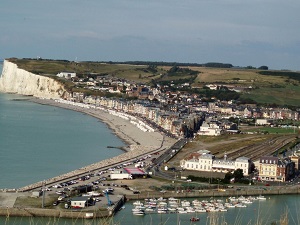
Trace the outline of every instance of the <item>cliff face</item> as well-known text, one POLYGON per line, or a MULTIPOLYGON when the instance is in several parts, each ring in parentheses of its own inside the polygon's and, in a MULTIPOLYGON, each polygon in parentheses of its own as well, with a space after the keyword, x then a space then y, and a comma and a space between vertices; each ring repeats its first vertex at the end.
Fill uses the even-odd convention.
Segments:
POLYGON ((37 75, 24 70, 17 67, 17 65, 6 60, 5 59, 3 66, 3 70, 2 74, 0 78, 0 92, 13 93, 24 95, 31 95, 36 97, 45 98, 51 98, 56 99, 61 98, 66 91, 63 85, 55 80, 48 77, 37 75))

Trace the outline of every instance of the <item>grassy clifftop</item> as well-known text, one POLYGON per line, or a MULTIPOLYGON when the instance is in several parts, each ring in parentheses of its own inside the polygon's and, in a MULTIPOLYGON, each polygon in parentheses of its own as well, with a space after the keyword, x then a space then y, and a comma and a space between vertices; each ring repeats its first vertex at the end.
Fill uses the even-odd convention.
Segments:
POLYGON ((211 84, 224 85, 241 88, 250 88, 240 93, 243 98, 252 99, 259 103, 275 104, 279 105, 300 106, 300 72, 278 71, 266 71, 255 69, 229 68, 212 68, 200 66, 180 66, 180 68, 185 68, 184 72, 180 71, 177 75, 170 73, 171 65, 167 65, 163 63, 159 64, 155 62, 153 68, 150 61, 147 65, 137 65, 120 63, 86 62, 78 62, 63 60, 50 60, 20 59, 12 58, 8 60, 15 63, 19 66, 18 67, 36 74, 51 76, 55 77, 56 74, 63 71, 75 72, 80 76, 84 76, 89 74, 108 75, 140 83, 152 84, 161 82, 163 84, 177 83, 181 81, 185 82, 188 81, 191 87, 201 89, 207 84, 211 84))

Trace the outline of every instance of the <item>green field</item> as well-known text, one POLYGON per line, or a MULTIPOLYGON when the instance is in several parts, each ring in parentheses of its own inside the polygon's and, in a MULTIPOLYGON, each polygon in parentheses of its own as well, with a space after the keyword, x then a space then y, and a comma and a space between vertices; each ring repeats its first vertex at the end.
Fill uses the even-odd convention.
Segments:
POLYGON ((270 134, 295 134, 299 133, 300 130, 296 128, 297 129, 291 128, 285 128, 269 127, 256 127, 252 129, 247 129, 247 132, 256 132, 263 133, 268 132, 270 134))
POLYGON ((246 98, 250 98, 254 100, 259 103, 263 103, 283 105, 287 105, 300 106, 300 86, 296 86, 287 84, 286 86, 279 88, 272 88, 268 87, 256 89, 248 93, 242 95, 246 98))

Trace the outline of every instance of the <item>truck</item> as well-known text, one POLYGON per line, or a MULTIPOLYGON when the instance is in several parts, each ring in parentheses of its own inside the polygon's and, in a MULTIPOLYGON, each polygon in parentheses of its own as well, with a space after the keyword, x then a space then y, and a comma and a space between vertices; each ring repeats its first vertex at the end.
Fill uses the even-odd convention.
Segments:
POLYGON ((123 179, 132 179, 132 175, 127 173, 114 173, 110 175, 110 179, 112 180, 123 179))

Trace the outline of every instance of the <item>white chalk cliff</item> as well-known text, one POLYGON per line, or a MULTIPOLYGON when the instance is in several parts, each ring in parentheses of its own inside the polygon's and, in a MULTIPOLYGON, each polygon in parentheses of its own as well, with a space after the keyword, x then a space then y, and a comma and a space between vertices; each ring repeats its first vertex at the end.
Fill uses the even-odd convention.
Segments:
POLYGON ((19 69, 17 65, 6 60, 5 60, 3 65, 3 69, 2 74, 0 78, 0 92, 13 93, 24 95, 30 95, 41 98, 45 98, 49 99, 51 98, 56 99, 61 98, 66 91, 63 85, 57 81, 48 77, 44 76, 37 75, 29 72, 22 69, 19 69))

